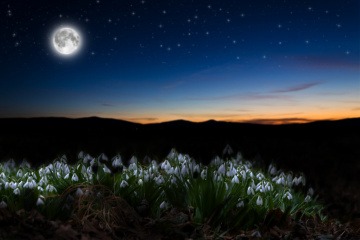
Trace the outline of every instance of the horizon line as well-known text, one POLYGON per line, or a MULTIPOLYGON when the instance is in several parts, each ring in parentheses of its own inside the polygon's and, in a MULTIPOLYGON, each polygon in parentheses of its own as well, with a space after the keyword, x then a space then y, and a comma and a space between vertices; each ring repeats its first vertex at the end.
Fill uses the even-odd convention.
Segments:
POLYGON ((360 117, 334 118, 313 119, 305 118, 260 118, 245 120, 223 120, 209 119, 201 121, 197 121, 185 119, 182 118, 164 121, 145 122, 137 121, 131 121, 130 119, 105 117, 95 116, 77 117, 55 116, 38 116, 34 117, 0 117, 0 119, 60 119, 71 119, 75 120, 96 118, 98 119, 111 120, 122 121, 136 124, 147 125, 156 124, 160 124, 179 121, 194 123, 218 122, 231 123, 249 124, 268 125, 291 125, 304 124, 316 122, 327 121, 336 121, 352 119, 360 119, 360 117))

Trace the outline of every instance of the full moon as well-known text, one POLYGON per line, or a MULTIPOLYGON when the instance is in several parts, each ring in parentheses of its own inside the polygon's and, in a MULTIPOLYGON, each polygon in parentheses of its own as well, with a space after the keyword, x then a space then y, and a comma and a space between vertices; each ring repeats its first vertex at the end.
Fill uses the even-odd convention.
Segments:
POLYGON ((70 27, 62 27, 54 31, 52 38, 52 43, 54 48, 59 54, 64 55, 71 55, 77 52, 78 51, 81 44, 81 39, 79 33, 74 29, 70 27))

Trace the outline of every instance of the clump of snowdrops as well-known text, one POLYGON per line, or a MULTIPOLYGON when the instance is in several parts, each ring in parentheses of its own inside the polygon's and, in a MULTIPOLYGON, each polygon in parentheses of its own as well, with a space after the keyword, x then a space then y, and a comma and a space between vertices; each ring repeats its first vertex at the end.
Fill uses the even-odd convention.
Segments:
POLYGON ((255 169, 251 162, 243 159, 239 152, 236 156, 223 159, 216 156, 208 166, 197 162, 188 155, 179 153, 173 149, 162 162, 152 161, 144 166, 134 156, 126 165, 119 154, 111 159, 102 154, 96 158, 80 151, 77 164, 69 165, 64 155, 50 163, 33 170, 25 160, 18 166, 13 159, 0 164, 0 208, 16 211, 20 209, 29 209, 36 208, 49 218, 67 219, 76 213, 84 218, 91 216, 97 211, 107 213, 102 218, 109 219, 113 213, 113 218, 119 218, 113 210, 120 203, 124 206, 123 199, 139 215, 159 218, 174 208, 189 214, 191 222, 201 224, 205 223, 213 226, 229 229, 240 227, 249 228, 269 220, 269 213, 280 212, 282 220, 288 217, 301 218, 305 216, 321 216, 322 206, 316 202, 313 188, 305 189, 305 175, 299 174, 287 173, 277 169, 275 165, 270 165, 267 170, 255 169), (109 206, 105 212, 104 206, 109 206), (109 204, 105 204, 107 198, 109 204))

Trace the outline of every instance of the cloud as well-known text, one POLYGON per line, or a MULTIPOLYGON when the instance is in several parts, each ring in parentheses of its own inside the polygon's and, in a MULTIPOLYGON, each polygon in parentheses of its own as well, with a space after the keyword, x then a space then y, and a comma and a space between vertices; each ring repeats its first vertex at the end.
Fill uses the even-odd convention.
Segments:
POLYGON ((223 100, 284 100, 291 101, 292 99, 290 96, 265 93, 244 93, 246 94, 241 94, 225 95, 221 96, 203 97, 189 97, 188 100, 210 101, 223 100))
POLYGON ((142 118, 124 118, 124 120, 132 122, 145 123, 154 122, 159 120, 158 118, 146 117, 142 118))
POLYGON ((360 107, 355 107, 357 108, 353 108, 352 111, 360 111, 360 107))
POLYGON ((307 123, 313 121, 312 119, 304 118, 282 118, 268 119, 264 119, 261 118, 257 119, 253 119, 245 121, 243 122, 247 123, 262 124, 272 124, 270 125, 279 124, 284 124, 301 123, 307 123))
POLYGON ((299 56, 295 58, 295 62, 296 61, 301 64, 304 65, 317 68, 329 68, 333 69, 340 68, 345 68, 358 70, 359 68, 359 64, 358 59, 356 60, 341 58, 328 57, 318 56, 299 56))
POLYGON ((305 90, 318 85, 322 83, 320 82, 312 82, 310 83, 305 83, 293 86, 286 88, 275 90, 271 92, 275 93, 282 93, 293 92, 305 90))
POLYGON ((114 105, 107 103, 103 103, 100 105, 107 107, 113 107, 114 105))
POLYGON ((175 81, 177 82, 173 82, 163 86, 162 88, 166 90, 172 89, 177 87, 185 83, 184 81, 175 81))

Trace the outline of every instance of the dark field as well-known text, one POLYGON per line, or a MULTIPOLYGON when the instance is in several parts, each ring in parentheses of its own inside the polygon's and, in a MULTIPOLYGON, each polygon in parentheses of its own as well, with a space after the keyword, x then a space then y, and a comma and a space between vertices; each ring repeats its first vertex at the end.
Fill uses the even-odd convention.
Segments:
POLYGON ((245 159, 254 160, 259 167, 265 168, 272 162, 276 163, 279 168, 296 172, 304 172, 307 179, 307 184, 313 187, 319 196, 319 200, 326 206, 326 213, 331 217, 339 219, 344 223, 350 222, 359 226, 360 218, 360 118, 335 121, 324 121, 305 124, 279 125, 261 125, 210 121, 201 123, 195 123, 183 121, 176 121, 159 124, 142 125, 118 120, 95 118, 74 119, 58 118, 33 118, 29 119, 0 119, 0 160, 7 160, 13 158, 18 161, 25 158, 35 166, 53 160, 57 157, 66 154, 69 162, 75 162, 80 151, 88 153, 93 156, 97 156, 104 152, 110 158, 119 153, 124 160, 129 160, 132 155, 136 155, 139 160, 150 158, 161 161, 174 147, 178 152, 188 154, 196 160, 206 164, 217 155, 222 156, 224 147, 229 144, 235 152, 240 151, 245 159))

